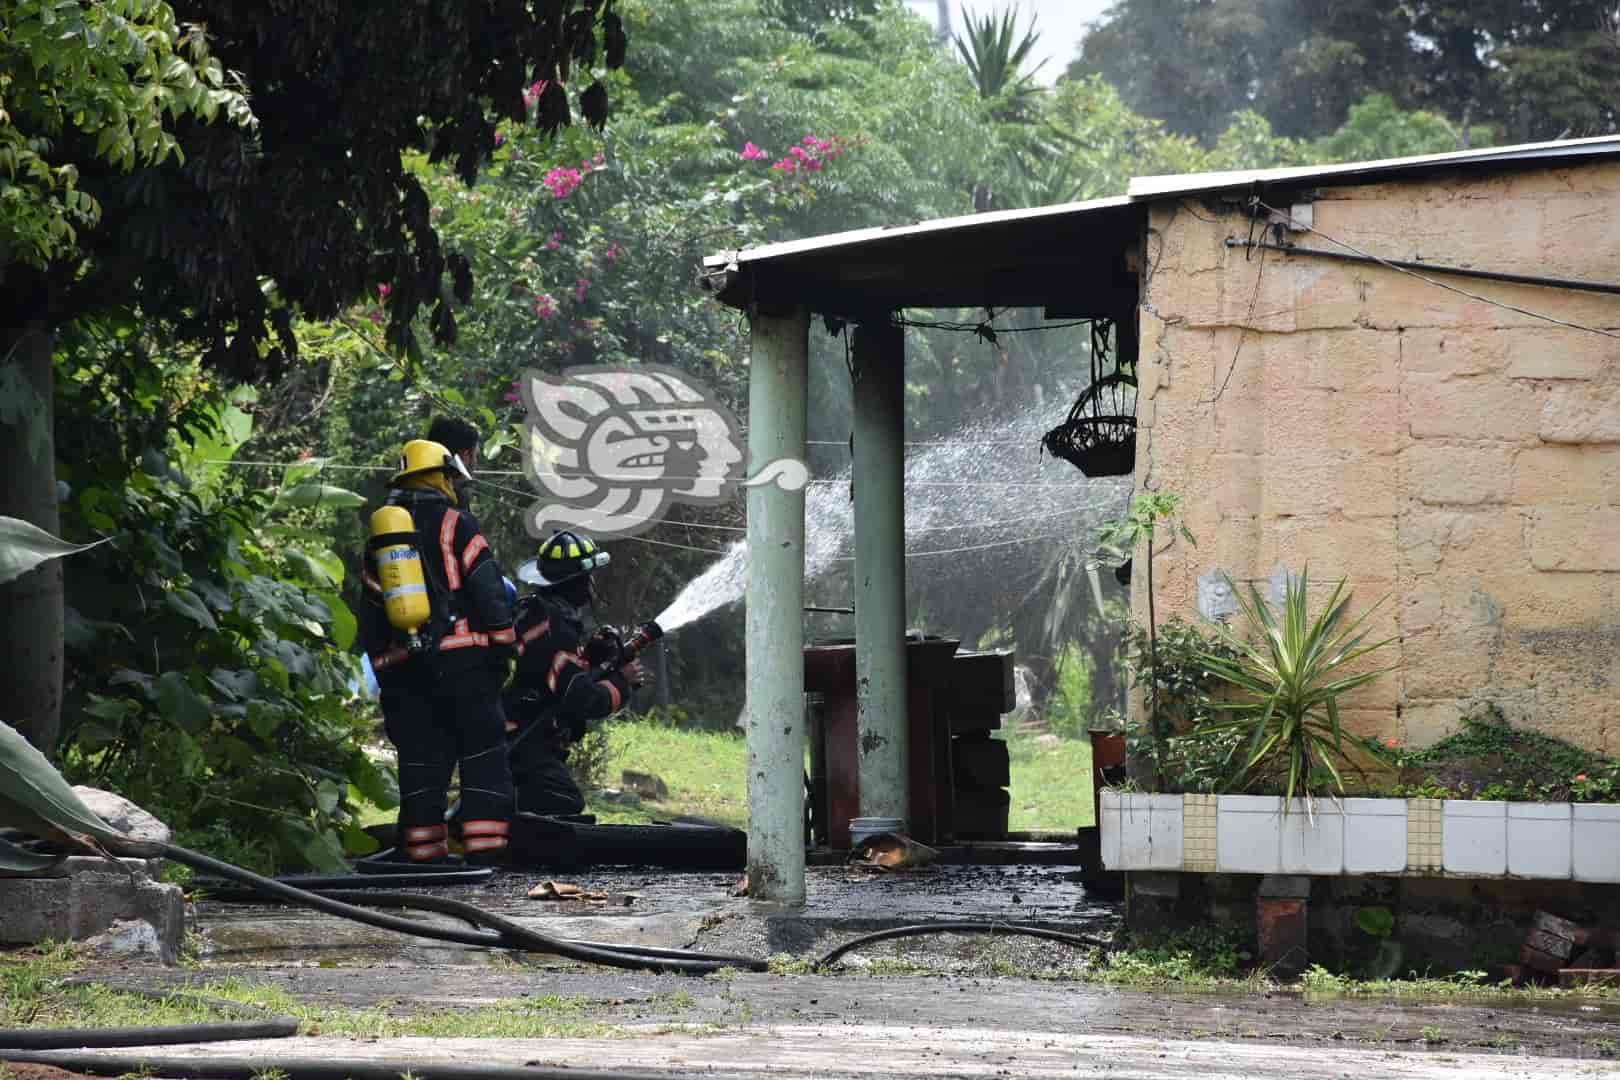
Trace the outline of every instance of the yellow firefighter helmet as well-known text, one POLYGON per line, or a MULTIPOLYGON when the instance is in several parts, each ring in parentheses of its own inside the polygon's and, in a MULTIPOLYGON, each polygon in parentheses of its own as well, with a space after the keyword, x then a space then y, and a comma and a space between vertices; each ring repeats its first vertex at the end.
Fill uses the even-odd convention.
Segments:
POLYGON ((442 444, 422 439, 416 439, 405 443, 400 457, 398 470, 391 480, 392 486, 436 490, 443 494, 454 504, 458 502, 453 479, 470 480, 470 475, 460 460, 442 444))

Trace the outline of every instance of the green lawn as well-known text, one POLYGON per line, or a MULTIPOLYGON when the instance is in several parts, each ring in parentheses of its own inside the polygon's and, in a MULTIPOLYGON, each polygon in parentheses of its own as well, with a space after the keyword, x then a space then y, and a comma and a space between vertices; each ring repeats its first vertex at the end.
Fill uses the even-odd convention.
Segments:
MULTIPOLYGON (((589 809, 604 823, 643 822, 687 813, 746 828, 745 742, 740 735, 683 731, 648 722, 624 721, 608 725, 611 755, 605 781, 614 786, 624 768, 653 773, 662 778, 670 790, 670 800, 633 809, 592 799, 589 809)), ((1010 740, 1011 768, 1011 807, 1008 827, 1014 831, 1068 831, 1094 823, 1090 785, 1090 750, 1088 742, 1066 740, 1044 745, 1032 738, 1014 737, 1010 740)))

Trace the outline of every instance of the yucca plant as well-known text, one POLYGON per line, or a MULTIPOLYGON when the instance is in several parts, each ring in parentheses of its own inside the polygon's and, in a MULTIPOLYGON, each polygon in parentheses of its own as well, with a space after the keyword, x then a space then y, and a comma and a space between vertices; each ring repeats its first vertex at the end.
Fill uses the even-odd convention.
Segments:
POLYGON ((1336 794, 1345 792, 1340 763, 1353 761, 1350 750, 1377 754, 1376 743, 1343 732, 1338 705, 1340 695, 1373 681, 1391 667, 1349 673, 1350 665, 1395 639, 1367 642, 1367 622, 1387 596, 1351 621, 1348 617, 1350 595, 1342 578, 1314 621, 1307 610, 1308 572, 1288 580, 1280 618, 1251 584, 1246 595, 1233 584, 1232 590, 1256 639, 1249 641, 1223 624, 1215 624, 1215 634, 1235 655, 1205 652, 1201 658, 1211 672, 1232 685, 1240 697, 1210 703, 1218 718, 1200 723, 1191 735, 1205 740, 1236 733, 1242 736, 1230 751, 1227 790, 1246 788, 1267 777, 1284 777, 1285 799, 1322 793, 1317 789, 1329 783, 1336 794))

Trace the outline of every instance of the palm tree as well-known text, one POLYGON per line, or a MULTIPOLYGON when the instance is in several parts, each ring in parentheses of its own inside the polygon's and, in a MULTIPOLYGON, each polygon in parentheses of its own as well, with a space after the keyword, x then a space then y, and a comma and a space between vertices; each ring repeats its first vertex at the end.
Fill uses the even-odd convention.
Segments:
POLYGON ((1018 119, 1022 117, 1032 97, 1041 91, 1034 77, 1046 61, 1027 71, 1023 69, 1040 38, 1032 22, 1022 37, 1018 38, 1017 13, 1013 8, 1004 9, 998 17, 992 13, 976 19, 963 7, 960 18, 966 33, 955 36, 957 49, 973 77, 982 100, 999 101, 998 116, 1007 119, 1018 119))

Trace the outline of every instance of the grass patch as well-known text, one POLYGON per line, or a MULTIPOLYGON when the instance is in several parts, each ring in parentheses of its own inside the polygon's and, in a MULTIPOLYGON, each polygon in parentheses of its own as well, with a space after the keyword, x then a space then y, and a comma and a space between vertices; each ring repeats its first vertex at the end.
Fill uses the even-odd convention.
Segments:
POLYGON ((1032 737, 1013 735, 1007 739, 1011 764, 1009 829, 1016 832, 1035 831, 1068 831, 1095 824, 1092 785, 1092 758, 1089 740, 1083 739, 1041 743, 1032 737))
MULTIPOLYGON (((394 1014, 386 1001, 366 1010, 310 1005, 281 990, 227 979, 200 984, 194 992, 298 1019, 300 1034, 374 1038, 407 1036, 452 1037, 628 1037, 631 1032, 590 1014, 604 1007, 585 998, 548 995, 504 1000, 485 1005, 394 1014)), ((0 955, 0 1026, 49 1028, 181 1025, 239 1019, 195 998, 190 991, 177 991, 160 1002, 97 985, 69 986, 61 982, 80 966, 69 947, 41 947, 0 955)), ((676 994, 668 1004, 677 1011, 690 1007, 690 996, 683 1003, 676 994)))
MULTIPOLYGON (((634 808, 591 798, 588 808, 603 823, 644 823, 680 815, 695 815, 742 828, 747 828, 746 743, 741 734, 679 730, 653 721, 636 719, 612 723, 605 728, 610 741, 609 783, 625 768, 661 776, 670 790, 669 800, 634 808)), ((1082 740, 1064 740, 1044 745, 1031 738, 1013 736, 1008 740, 1011 768, 1009 827, 1015 831, 1068 831, 1094 823, 1089 742, 1082 740)))

